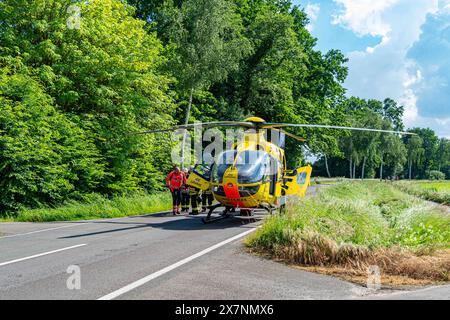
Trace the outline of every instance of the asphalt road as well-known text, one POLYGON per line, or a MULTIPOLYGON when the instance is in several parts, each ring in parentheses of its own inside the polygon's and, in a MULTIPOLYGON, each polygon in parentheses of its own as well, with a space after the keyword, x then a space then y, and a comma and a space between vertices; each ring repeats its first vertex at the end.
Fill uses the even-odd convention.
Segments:
POLYGON ((297 270, 276 262, 253 256, 245 252, 242 240, 262 222, 245 224, 233 219, 223 220, 210 225, 202 225, 201 216, 191 217, 161 214, 117 219, 56 223, 0 223, 0 299, 244 299, 422 299, 450 299, 450 286, 435 287, 412 291, 382 291, 372 292, 362 287, 331 277, 297 270), (66 271, 71 265, 80 270, 80 289, 68 289, 67 280, 74 275, 66 271))

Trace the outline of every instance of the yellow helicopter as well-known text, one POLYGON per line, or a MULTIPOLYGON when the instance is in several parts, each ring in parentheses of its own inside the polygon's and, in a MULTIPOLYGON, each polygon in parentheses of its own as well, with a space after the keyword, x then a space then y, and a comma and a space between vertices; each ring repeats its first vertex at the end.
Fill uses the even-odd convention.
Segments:
POLYGON ((276 209, 282 211, 289 197, 304 197, 309 186, 312 170, 311 166, 300 167, 293 170, 287 170, 284 146, 284 135, 304 143, 305 139, 283 130, 288 127, 321 128, 407 134, 412 133, 384 130, 324 125, 304 124, 270 123, 259 117, 250 117, 241 122, 229 121, 212 122, 183 125, 172 128, 142 132, 138 134, 175 131, 181 129, 192 129, 200 125, 204 128, 219 127, 243 127, 245 131, 242 139, 233 145, 231 149, 224 151, 217 156, 212 164, 197 164, 191 170, 187 183, 188 185, 204 191, 210 189, 218 203, 210 207, 206 217, 202 219, 204 224, 233 216, 252 220, 256 209, 264 209, 272 214, 276 209), (283 140, 276 143, 267 141, 265 137, 266 130, 273 130, 283 136, 283 140), (212 217, 213 212, 220 207, 225 207, 218 217, 212 217))

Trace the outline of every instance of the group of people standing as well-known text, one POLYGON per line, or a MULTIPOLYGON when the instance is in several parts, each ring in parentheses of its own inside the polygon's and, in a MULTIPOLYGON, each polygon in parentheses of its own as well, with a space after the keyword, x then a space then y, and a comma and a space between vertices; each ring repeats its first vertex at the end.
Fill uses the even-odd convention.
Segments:
POLYGON ((184 212, 188 213, 191 206, 191 212, 188 214, 196 215, 207 210, 212 204, 214 200, 214 197, 211 190, 201 190, 187 184, 187 182, 190 172, 187 168, 181 171, 179 167, 175 167, 173 171, 169 173, 166 179, 166 185, 171 191, 173 203, 173 213, 175 216, 184 212))

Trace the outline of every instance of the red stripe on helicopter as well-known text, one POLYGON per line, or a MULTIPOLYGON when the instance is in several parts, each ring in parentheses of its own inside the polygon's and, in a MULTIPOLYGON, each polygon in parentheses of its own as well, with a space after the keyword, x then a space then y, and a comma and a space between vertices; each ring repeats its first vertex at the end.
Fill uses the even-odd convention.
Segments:
POLYGON ((233 200, 235 199, 239 199, 240 197, 239 191, 237 185, 230 183, 223 185, 224 192, 227 198, 230 199, 234 199, 232 200, 230 200, 230 204, 235 207, 244 207, 244 204, 240 201, 233 200))

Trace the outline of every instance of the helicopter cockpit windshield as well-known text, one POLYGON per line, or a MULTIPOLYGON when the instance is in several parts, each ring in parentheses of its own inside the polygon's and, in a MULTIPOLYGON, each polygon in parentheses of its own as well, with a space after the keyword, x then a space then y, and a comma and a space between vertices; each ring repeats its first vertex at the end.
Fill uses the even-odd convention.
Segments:
POLYGON ((222 183, 224 174, 227 169, 234 164, 238 172, 238 184, 249 184, 261 182, 269 171, 270 165, 270 157, 265 151, 257 150, 246 150, 238 153, 236 150, 230 150, 222 153, 217 159, 216 164, 214 167, 213 178, 215 182, 222 183))
POLYGON ((213 181, 215 182, 222 183, 225 172, 229 167, 233 165, 237 152, 236 150, 229 150, 224 152, 223 152, 217 157, 215 165, 213 167, 213 181))
POLYGON ((257 150, 247 150, 238 154, 238 157, 236 161, 236 167, 238 170, 238 183, 243 184, 249 184, 256 183, 262 181, 265 176, 268 172, 269 166, 270 166, 269 157, 267 153, 263 151, 257 150))

